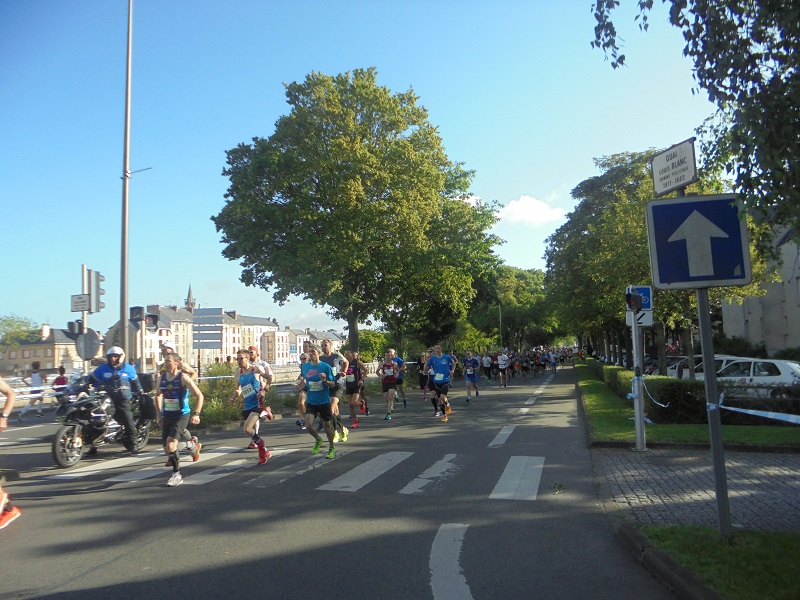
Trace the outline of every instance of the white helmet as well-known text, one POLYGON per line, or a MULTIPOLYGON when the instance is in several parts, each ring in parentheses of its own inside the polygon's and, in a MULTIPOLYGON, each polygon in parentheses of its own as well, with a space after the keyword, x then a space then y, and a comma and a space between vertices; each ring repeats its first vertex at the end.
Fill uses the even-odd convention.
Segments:
POLYGON ((112 355, 116 355, 120 357, 120 362, 124 362, 125 355, 124 351, 121 347, 117 346, 112 346, 114 347, 109 348, 106 354, 107 358, 112 355))

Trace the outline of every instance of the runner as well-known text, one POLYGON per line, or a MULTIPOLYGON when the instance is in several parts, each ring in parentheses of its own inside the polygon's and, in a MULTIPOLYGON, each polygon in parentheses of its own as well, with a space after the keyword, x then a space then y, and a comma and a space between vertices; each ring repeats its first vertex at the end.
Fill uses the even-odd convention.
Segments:
MULTIPOLYGON (((259 359, 259 351, 256 346, 252 345, 248 347, 248 352, 251 365, 259 365, 263 370, 265 375, 261 377, 261 388, 259 392, 259 405, 266 406, 265 397, 273 380, 273 373, 268 362, 259 359)), ((273 416, 268 406, 258 416, 265 417, 269 420, 273 420, 273 416)), ((258 435, 260 427, 260 418, 255 425, 255 434, 258 435)), ((254 449, 258 447, 252 440, 247 447, 249 449, 254 449)))
POLYGON ((347 360, 338 352, 332 352, 332 343, 330 339, 324 339, 321 344, 322 352, 320 360, 331 366, 334 374, 335 385, 330 390, 330 395, 331 409, 333 417, 334 435, 334 443, 340 440, 343 442, 347 441, 349 431, 344 425, 339 412, 339 402, 344 392, 342 381, 348 366, 347 360))
POLYGON ((387 413, 384 420, 392 420, 393 403, 396 396, 396 392, 398 377, 398 370, 397 365, 392 359, 392 352, 387 350, 385 354, 383 363, 378 367, 377 372, 378 376, 381 377, 382 387, 382 391, 387 404, 387 413))
POLYGON ((442 422, 447 422, 451 410, 447 395, 449 391, 451 379, 455 368, 455 363, 450 355, 446 355, 442 353, 442 348, 440 344, 436 344, 433 348, 434 354, 426 363, 431 379, 430 384, 432 392, 434 393, 439 407, 434 416, 439 416, 440 410, 443 415, 442 422))
POLYGON ((484 373, 488 381, 491 381, 492 360, 491 356, 487 350, 482 359, 482 365, 484 373))
POLYGON ((427 372, 426 365, 429 355, 423 351, 418 359, 416 363, 417 373, 418 371, 419 386, 423 395, 422 397, 423 401, 427 401, 428 383, 429 376, 427 372))
MULTIPOLYGON (((365 364, 363 362, 360 364, 364 365, 364 377, 359 387, 359 395, 360 413, 370 417, 370 411, 369 411, 366 387, 366 383, 369 372, 365 364)), ((355 360, 359 361, 359 351, 353 351, 352 353, 355 360)))
POLYGON ((480 374, 481 362, 476 358, 474 358, 471 351, 467 351, 463 362, 466 387, 466 402, 471 403, 471 390, 474 390, 476 398, 479 396, 478 383, 480 374))
POLYGON ((301 366, 304 386, 307 392, 305 422, 307 431, 316 440, 311 453, 315 455, 319 453, 323 441, 314 425, 314 420, 318 415, 323 422, 323 427, 329 442, 329 449, 326 455, 326 459, 333 459, 336 454, 334 443, 334 428, 331 423, 332 415, 330 389, 336 385, 332 368, 327 363, 320 361, 320 351, 318 347, 311 345, 308 352, 310 360, 301 366))
POLYGON ((356 409, 359 404, 359 391, 363 385, 367 374, 366 366, 357 358, 357 354, 349 350, 345 350, 345 357, 348 361, 348 365, 345 377, 345 395, 347 399, 352 421, 350 427, 354 429, 359 427, 359 422, 356 409))
MULTIPOLYGON (((243 409, 242 413, 243 425, 243 430, 256 445, 259 455, 258 464, 264 464, 271 455, 264 442, 257 432, 256 424, 259 420, 261 413, 266 409, 262 406, 259 395, 261 383, 260 377, 265 375, 263 368, 257 365, 251 366, 249 360, 249 351, 242 349, 237 352, 237 361, 239 366, 238 385, 231 400, 235 401, 238 396, 243 396, 243 409)), ((269 411, 269 406, 266 410, 269 411)))
MULTIPOLYGON (((185 442, 185 450, 194 456, 195 447, 199 443, 196 436, 193 436, 189 430, 185 429, 180 436, 182 441, 185 442)), ((193 382, 197 383, 198 374, 196 370, 191 366, 185 363, 182 359, 178 359, 178 370, 183 373, 189 376, 193 382)), ((169 355, 175 353, 176 349, 174 345, 171 341, 166 341, 161 348, 161 352, 165 359, 169 355)), ((167 371, 164 363, 160 369, 160 373, 167 371)))
MULTIPOLYGON (((186 430, 190 422, 194 425, 199 424, 204 400, 204 396, 190 376, 179 370, 180 357, 174 351, 165 357, 165 372, 160 375, 158 390, 155 400, 157 411, 157 423, 161 428, 163 449, 168 458, 166 466, 172 466, 173 472, 166 485, 173 487, 181 484, 183 480, 180 470, 180 460, 178 450, 178 440, 180 433, 186 430), (191 412, 188 398, 190 390, 196 398, 195 410, 191 412)), ((194 462, 198 460, 202 445, 195 436, 192 456, 194 462)))
POLYGON ((505 352, 501 351, 497 356, 498 368, 497 366, 498 371, 499 387, 508 387, 508 377, 507 373, 509 364, 509 359, 505 352))
POLYGON ((306 407, 305 405, 306 401, 306 392, 303 381, 302 370, 302 365, 308 361, 308 353, 304 350, 303 354, 299 356, 301 372, 296 381, 296 386, 298 390, 298 411, 301 417, 296 421, 296 425, 300 426, 302 430, 306 429, 305 421, 306 407))
POLYGON ((23 417, 38 401, 37 417, 43 417, 43 385, 47 383, 47 377, 40 374, 40 361, 34 361, 31 366, 33 371, 26 377, 22 377, 22 382, 26 385, 30 387, 30 399, 28 404, 23 407, 17 416, 17 421, 22 422, 23 417))
MULTIPOLYGON (((0 376, 0 394, 6 395, 6 400, 0 416, 0 432, 5 431, 8 426, 8 420, 15 404, 16 394, 7 382, 0 376)), ((4 528, 19 517, 21 513, 20 509, 10 504, 10 496, 0 488, 0 529, 4 528)))
POLYGON ((390 347, 389 352, 391 353, 392 361, 396 364, 398 369, 397 374, 397 393, 399 393, 403 401, 403 408, 407 408, 407 400, 404 387, 404 375, 407 370, 407 367, 404 360, 396 355, 396 350, 390 347))

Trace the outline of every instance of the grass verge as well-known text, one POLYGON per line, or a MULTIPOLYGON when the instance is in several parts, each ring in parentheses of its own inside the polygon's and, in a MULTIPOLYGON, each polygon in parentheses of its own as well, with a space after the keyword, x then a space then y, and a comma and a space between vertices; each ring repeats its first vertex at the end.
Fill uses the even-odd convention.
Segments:
POLYGON ((800 536, 786 533, 748 531, 736 532, 731 543, 725 541, 716 529, 703 527, 683 526, 664 527, 641 524, 640 528, 655 546, 666 552, 685 567, 700 577, 719 593, 729 600, 784 600, 797 599, 800 592, 800 536))

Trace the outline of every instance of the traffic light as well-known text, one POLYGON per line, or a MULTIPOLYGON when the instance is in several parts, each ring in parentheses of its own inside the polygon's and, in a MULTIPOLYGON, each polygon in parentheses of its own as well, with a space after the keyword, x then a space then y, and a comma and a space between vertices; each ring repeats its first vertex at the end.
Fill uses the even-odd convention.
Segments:
POLYGON ((96 313, 106 306, 100 297, 105 294, 105 290, 99 285, 106 279, 98 271, 88 270, 89 288, 89 313, 96 313))
POLYGON ((641 312, 643 305, 643 299, 641 295, 637 293, 626 293, 626 302, 627 308, 635 313, 641 312))
POLYGON ((153 332, 157 331, 158 327, 159 314, 147 314, 145 318, 145 326, 148 331, 153 332))
POLYGON ((129 308, 129 320, 135 322, 143 321, 145 318, 145 308, 141 306, 135 306, 129 308))

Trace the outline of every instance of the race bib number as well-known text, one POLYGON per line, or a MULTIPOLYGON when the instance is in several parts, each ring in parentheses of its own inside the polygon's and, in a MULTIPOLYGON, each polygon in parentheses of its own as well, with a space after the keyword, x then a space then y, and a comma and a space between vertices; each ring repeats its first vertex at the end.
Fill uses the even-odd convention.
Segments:
POLYGON ((245 384, 247 385, 243 386, 241 392, 242 392, 242 396, 246 398, 252 396, 256 394, 255 390, 252 384, 245 384))
POLYGON ((467 368, 466 371, 466 373, 470 375, 473 374, 473 369, 471 368, 467 368))
POLYGON ((440 373, 436 373, 434 377, 434 380, 437 382, 443 382, 444 380, 444 375, 440 373))
POLYGON ((390 368, 384 370, 384 375, 388 377, 390 377, 394 375, 394 370, 390 368))
POLYGON ((353 374, 350 374, 346 375, 346 382, 350 382, 351 383, 356 381, 355 375, 353 374))
POLYGON ((309 391, 314 392, 318 392, 323 390, 323 382, 319 381, 309 381, 308 383, 309 387, 309 391))
POLYGON ((164 404, 164 411, 176 411, 180 410, 180 403, 179 399, 172 399, 166 398, 164 404))

